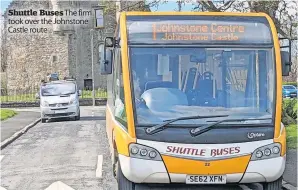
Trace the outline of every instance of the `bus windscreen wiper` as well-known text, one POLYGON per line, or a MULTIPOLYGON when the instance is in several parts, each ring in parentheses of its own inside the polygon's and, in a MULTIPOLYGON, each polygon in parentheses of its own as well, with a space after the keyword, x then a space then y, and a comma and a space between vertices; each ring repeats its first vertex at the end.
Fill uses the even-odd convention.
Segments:
POLYGON ((245 119, 225 119, 217 121, 213 121, 216 122, 205 126, 199 127, 196 128, 191 130, 190 132, 192 136, 196 136, 200 134, 204 133, 212 129, 218 125, 219 124, 225 122, 243 121, 254 120, 264 120, 273 119, 271 118, 249 118, 245 119))
POLYGON ((167 126, 167 125, 176 121, 182 120, 197 119, 211 118, 222 117, 227 117, 230 115, 214 115, 204 116, 199 115, 195 116, 181 117, 173 119, 164 121, 164 123, 158 124, 148 128, 145 130, 147 134, 153 134, 165 129, 167 126))

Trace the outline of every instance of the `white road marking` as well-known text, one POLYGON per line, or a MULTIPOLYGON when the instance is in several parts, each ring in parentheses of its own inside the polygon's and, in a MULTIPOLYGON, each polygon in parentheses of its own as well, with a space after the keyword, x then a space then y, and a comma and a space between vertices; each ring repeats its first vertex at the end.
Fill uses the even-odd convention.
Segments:
POLYGON ((101 178, 102 178, 102 171, 103 157, 102 155, 98 155, 98 159, 96 173, 96 177, 101 178))
POLYGON ((4 188, 0 186, 0 190, 8 190, 4 188))
POLYGON ((283 180, 282 183, 283 188, 287 189, 288 190, 297 190, 297 187, 295 187, 287 182, 283 180))
POLYGON ((94 117, 94 111, 92 111, 92 117, 94 117))
POLYGON ((245 185, 238 185, 244 190, 252 190, 252 189, 245 185))
MULTIPOLYGON (((0 163, 4 157, 4 155, 0 155, 0 163)), ((1 189, 0 188, 0 190, 1 190, 1 189)))
POLYGON ((65 184, 60 181, 59 181, 52 183, 49 187, 44 190, 76 190, 74 189, 69 186, 65 184))

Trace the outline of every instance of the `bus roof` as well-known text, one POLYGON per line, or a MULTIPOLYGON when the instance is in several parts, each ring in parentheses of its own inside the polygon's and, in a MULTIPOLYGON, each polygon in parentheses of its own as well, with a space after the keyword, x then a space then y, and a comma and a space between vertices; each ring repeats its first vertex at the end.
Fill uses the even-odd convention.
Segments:
POLYGON ((152 16, 157 15, 155 16, 166 15, 171 16, 171 15, 175 16, 180 15, 200 15, 205 16, 203 15, 210 16, 252 16, 265 17, 270 18, 270 16, 268 14, 260 12, 258 13, 254 13, 250 12, 246 13, 230 12, 190 12, 186 11, 182 12, 176 12, 172 11, 164 12, 149 12, 133 11, 129 11, 127 12, 121 12, 122 15, 133 16, 152 16))

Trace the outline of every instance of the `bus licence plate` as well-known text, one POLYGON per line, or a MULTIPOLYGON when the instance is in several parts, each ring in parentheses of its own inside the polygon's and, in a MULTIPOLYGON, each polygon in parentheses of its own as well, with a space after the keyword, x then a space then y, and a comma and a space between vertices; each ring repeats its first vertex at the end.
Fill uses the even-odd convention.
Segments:
POLYGON ((186 178, 186 184, 226 184, 226 176, 224 175, 193 175, 187 175, 186 178))

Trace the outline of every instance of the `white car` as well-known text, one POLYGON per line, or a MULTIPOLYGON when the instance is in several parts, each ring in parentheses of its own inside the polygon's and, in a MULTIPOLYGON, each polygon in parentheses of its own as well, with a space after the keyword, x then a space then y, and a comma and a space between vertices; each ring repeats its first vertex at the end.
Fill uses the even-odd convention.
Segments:
POLYGON ((60 118, 73 118, 76 120, 80 120, 80 115, 79 96, 81 95, 81 91, 77 89, 76 81, 59 80, 61 81, 54 81, 47 83, 42 84, 41 89, 40 87, 40 92, 36 94, 36 98, 40 99, 41 117, 42 123, 45 123, 47 119, 60 118))

